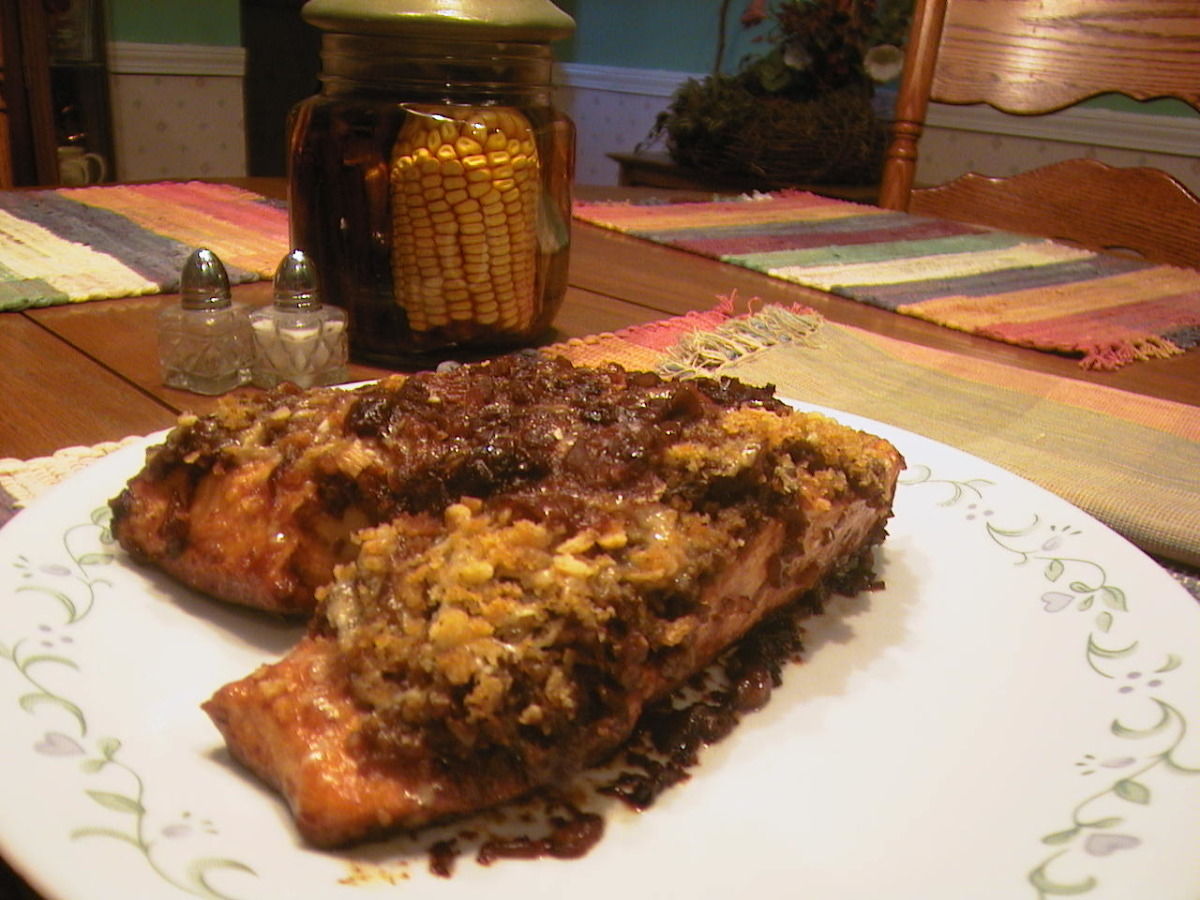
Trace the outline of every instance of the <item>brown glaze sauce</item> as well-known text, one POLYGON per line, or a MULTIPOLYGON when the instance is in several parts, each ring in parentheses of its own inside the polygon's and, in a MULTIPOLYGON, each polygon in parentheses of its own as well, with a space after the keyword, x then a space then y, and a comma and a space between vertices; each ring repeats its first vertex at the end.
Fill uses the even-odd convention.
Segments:
POLYGON ((430 872, 439 877, 448 878, 452 876, 456 862, 461 852, 457 841, 451 839, 437 841, 430 846, 428 851, 430 872))
MULTIPOLYGON (((649 809, 664 792, 690 778, 703 750, 730 735, 745 716, 765 707, 788 665, 802 662, 804 622, 823 611, 827 598, 834 593, 849 595, 881 589, 883 584, 875 578, 866 559, 821 591, 814 590, 767 618, 703 672, 670 697, 646 709, 631 737, 610 762, 592 771, 566 790, 574 799, 567 801, 562 794, 541 793, 509 807, 507 819, 519 821, 518 834, 480 834, 472 829, 460 832, 460 839, 477 842, 476 862, 487 867, 501 860, 574 859, 585 857, 603 838, 605 800, 614 800, 639 813, 649 809)), ((439 840, 427 847, 430 871, 440 877, 452 877, 455 863, 463 853, 457 840, 439 840)))
POLYGON ((550 832, 542 837, 520 836, 512 838, 492 838, 482 845, 476 858, 481 865, 487 866, 501 859, 537 859, 541 858, 576 859, 584 856, 603 838, 604 820, 599 814, 587 813, 570 807, 565 815, 553 816, 550 820, 550 832))

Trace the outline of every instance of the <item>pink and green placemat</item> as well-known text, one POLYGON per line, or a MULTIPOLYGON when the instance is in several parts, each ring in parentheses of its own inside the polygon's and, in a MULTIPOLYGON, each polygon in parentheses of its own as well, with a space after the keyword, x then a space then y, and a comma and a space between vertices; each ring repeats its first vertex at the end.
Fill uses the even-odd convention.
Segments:
POLYGON ((1085 368, 1114 369, 1137 360, 1173 356, 1200 345, 1200 272, 1080 249, 1045 239, 968 224, 902 213, 801 192, 786 192, 696 203, 580 203, 574 208, 577 219, 869 304, 1008 343, 1079 356, 1085 368))
POLYGON ((269 278, 289 247, 286 205, 235 186, 196 182, 179 182, 0 192, 0 311, 176 291, 183 262, 196 247, 208 247, 222 259, 234 284, 269 278))
POLYGON ((888 423, 972 453, 1032 481, 1084 509, 1151 554, 1194 567, 1200 566, 1200 408, 919 346, 829 322, 808 308, 726 302, 714 309, 567 343, 561 351, 580 364, 616 362, 631 368, 649 368, 674 377, 731 376, 756 384, 773 384, 781 395, 888 423))
MULTIPOLYGON (((775 384, 780 395, 881 421, 963 449, 1037 483, 1093 515, 1166 564, 1200 598, 1200 408, 922 347, 828 322, 808 308, 724 303, 715 309, 570 341, 546 349, 582 364, 618 363, 630 368, 655 370, 674 377, 731 376, 756 384, 775 384)), ((0 525, 48 485, 120 444, 68 448, 40 460, 0 459, 0 525)))

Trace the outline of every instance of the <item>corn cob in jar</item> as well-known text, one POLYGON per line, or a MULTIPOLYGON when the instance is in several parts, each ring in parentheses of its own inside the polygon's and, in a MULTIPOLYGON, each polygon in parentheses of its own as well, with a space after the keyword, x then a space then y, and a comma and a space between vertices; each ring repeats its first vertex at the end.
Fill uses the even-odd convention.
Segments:
POLYGON ((412 332, 445 331, 460 341, 495 331, 519 334, 530 329, 539 313, 537 274, 537 221, 541 188, 538 151, 531 123, 518 109, 499 107, 412 106, 395 142, 390 163, 392 226, 391 265, 395 300, 404 308, 412 332))

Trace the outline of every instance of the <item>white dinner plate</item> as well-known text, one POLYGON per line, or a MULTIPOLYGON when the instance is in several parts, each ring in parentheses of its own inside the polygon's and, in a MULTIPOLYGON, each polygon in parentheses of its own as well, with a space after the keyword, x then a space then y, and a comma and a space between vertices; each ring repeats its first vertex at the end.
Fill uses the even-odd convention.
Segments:
POLYGON ((812 898, 816 900, 974 900, 1059 897, 1188 900, 1200 898, 1200 607, 1150 559, 1107 528, 1057 497, 976 457, 887 426, 836 413, 839 419, 890 438, 908 459, 878 568, 884 589, 836 601, 831 615, 809 626, 804 663, 789 666, 769 705, 704 754, 692 777, 640 815, 613 804, 602 841, 583 860, 502 861, 486 867, 463 857, 449 879, 434 877, 417 845, 398 839, 336 854, 311 850, 298 840, 280 800, 233 764, 199 704, 218 687, 285 653, 300 629, 212 603, 127 560, 107 535, 107 501, 141 465, 144 446, 125 448, 50 491, 0 532, 0 853, 48 900, 176 900, 190 896, 246 900, 391 896, 409 898, 812 898))

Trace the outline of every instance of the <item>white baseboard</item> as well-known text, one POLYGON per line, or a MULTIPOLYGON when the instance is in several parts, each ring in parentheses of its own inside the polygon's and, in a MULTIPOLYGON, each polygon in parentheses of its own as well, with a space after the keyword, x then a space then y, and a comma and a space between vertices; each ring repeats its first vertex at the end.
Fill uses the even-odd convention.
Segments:
POLYGON ((703 78, 701 74, 662 70, 653 70, 573 63, 561 63, 556 68, 556 81, 560 86, 578 89, 585 89, 653 97, 670 97, 679 86, 689 78, 703 78))
MULTIPOLYGON (((927 120, 929 127, 1139 151, 1147 151, 1187 157, 1200 157, 1200 117, 1172 116, 1114 111, 1086 107, 1065 110, 1050 116, 1032 117, 1009 116, 984 106, 963 107, 932 103, 927 120)), ((687 78, 701 78, 704 74, 569 63, 558 65, 557 81, 564 87, 666 98, 687 78)))
POLYGON ((145 74, 150 75, 190 75, 224 77, 243 77, 245 70, 245 49, 240 47, 179 44, 166 44, 116 41, 107 45, 109 72, 115 75, 145 74))

